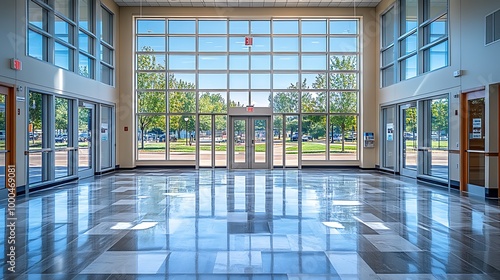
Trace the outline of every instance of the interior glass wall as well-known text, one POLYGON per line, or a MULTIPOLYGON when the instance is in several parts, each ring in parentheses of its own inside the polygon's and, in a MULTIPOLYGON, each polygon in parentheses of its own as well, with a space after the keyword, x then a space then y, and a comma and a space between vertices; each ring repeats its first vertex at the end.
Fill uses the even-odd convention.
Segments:
POLYGON ((243 107, 248 105, 273 108, 273 166, 299 166, 299 161, 318 160, 358 160, 357 122, 359 113, 359 40, 358 21, 354 19, 280 19, 256 20, 165 18, 138 18, 136 22, 135 51, 136 66, 135 73, 136 80, 137 160, 198 160, 201 167, 209 164, 202 159, 212 162, 215 154, 215 166, 222 166, 227 156, 225 123, 222 116, 227 114, 229 107, 243 107), (211 127, 207 126, 210 119, 211 127))

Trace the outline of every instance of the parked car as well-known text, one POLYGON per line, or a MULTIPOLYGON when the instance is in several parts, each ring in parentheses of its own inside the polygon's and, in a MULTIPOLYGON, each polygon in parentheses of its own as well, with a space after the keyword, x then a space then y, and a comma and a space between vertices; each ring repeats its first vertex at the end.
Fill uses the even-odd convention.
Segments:
POLYGON ((37 140, 39 139, 39 135, 36 133, 30 132, 29 135, 29 139, 32 140, 37 140))
POLYGON ((340 134, 335 134, 334 133, 333 138, 330 139, 334 142, 341 142, 342 140, 342 138, 340 134))
POLYGON ((83 133, 79 133, 78 140, 80 142, 85 142, 90 140, 90 134, 85 132, 83 133))
MULTIPOLYGON (((165 142, 166 138, 166 136, 167 135, 163 134, 159 136, 158 139, 159 142, 165 142)), ((169 137, 169 141, 171 142, 175 142, 177 141, 177 137, 174 135, 170 135, 169 137)))
POLYGON ((357 137, 356 133, 349 133, 345 135, 344 139, 347 141, 354 141, 358 138, 357 137))
POLYGON ((55 140, 56 143, 62 143, 67 142, 67 136, 65 135, 56 135, 54 140, 55 140))
MULTIPOLYGON (((307 135, 303 135, 301 138, 301 139, 303 142, 312 141, 312 136, 307 135)), ((299 139, 298 133, 294 133, 291 137, 291 141, 298 141, 298 137, 299 139)))

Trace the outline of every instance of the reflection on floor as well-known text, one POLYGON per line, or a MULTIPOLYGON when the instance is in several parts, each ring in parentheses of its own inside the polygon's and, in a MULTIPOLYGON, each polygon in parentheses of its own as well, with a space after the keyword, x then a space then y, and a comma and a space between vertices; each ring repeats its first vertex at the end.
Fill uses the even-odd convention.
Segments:
POLYGON ((397 176, 354 170, 260 170, 256 171, 139 169, 135 171, 123 171, 33 194, 17 200, 16 265, 16 274, 7 271, 8 232, 6 216, 6 201, 2 202, 0 210, 1 220, 0 243, 3 270, 1 278, 38 279, 45 275, 47 279, 156 279, 160 278, 177 279, 500 279, 500 208, 492 203, 474 200, 445 189, 427 187, 397 176))

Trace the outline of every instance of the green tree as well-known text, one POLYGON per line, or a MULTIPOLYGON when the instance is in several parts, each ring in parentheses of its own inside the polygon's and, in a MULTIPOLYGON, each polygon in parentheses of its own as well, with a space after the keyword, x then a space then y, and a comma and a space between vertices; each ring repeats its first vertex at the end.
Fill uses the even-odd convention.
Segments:
POLYGON ((291 141, 292 141, 292 137, 295 132, 299 133, 298 132, 298 126, 299 128, 298 121, 298 117, 296 116, 287 116, 286 119, 286 129, 289 134, 290 140, 291 141))
MULTIPOLYGON (((353 73, 339 73, 332 73, 330 77, 330 89, 342 90, 330 93, 330 113, 336 114, 330 118, 331 132, 331 141, 333 144, 334 138, 334 134, 333 132, 335 127, 339 128, 341 136, 341 151, 345 152, 345 139, 348 132, 354 133, 353 128, 356 127, 356 118, 358 98, 357 92, 351 92, 348 90, 357 89, 357 74, 353 73)), ((353 71, 357 69, 357 62, 355 56, 347 56, 332 56, 330 59, 330 70, 353 71)), ((352 134, 351 137, 355 137, 352 134)))
MULTIPOLYGON (((161 72, 141 72, 137 74, 137 88, 141 90, 148 90, 146 91, 140 91, 137 95, 137 106, 139 113, 152 113, 165 112, 165 95, 164 91, 153 91, 156 90, 166 90, 166 81, 165 74, 161 72)), ((141 143, 140 149, 144 149, 145 133, 152 127, 161 125, 161 120, 158 116, 144 115, 140 114, 137 119, 137 120, 141 143)), ((140 54, 137 59, 137 69, 142 70, 164 70, 164 62, 160 62, 156 61, 156 55, 140 54)), ((144 47, 141 52, 151 52, 154 50, 149 47, 144 47)))
POLYGON ((283 116, 281 115, 274 115, 273 120, 273 129, 277 132, 278 140, 282 139, 281 138, 281 132, 283 128, 283 116))
MULTIPOLYGON (((174 75, 170 73, 169 78, 169 88, 175 89, 179 89, 179 91, 174 91, 170 92, 169 98, 169 109, 170 113, 195 113, 196 109, 196 94, 194 90, 196 86, 192 83, 181 79, 176 79, 174 75), (182 91, 187 90, 189 91, 182 91)), ((170 119, 170 131, 177 134, 178 139, 180 139, 182 130, 186 130, 186 122, 184 119, 187 115, 171 115, 170 119)), ((188 124, 187 131, 195 131, 195 125, 194 120, 188 120, 188 124)), ((185 134, 188 135, 188 132, 185 134)), ((190 119, 192 118, 188 116, 190 119)))
POLYGON ((227 112, 227 105, 225 99, 220 93, 215 93, 213 94, 206 92, 202 94, 201 94, 199 98, 199 111, 203 113, 223 113, 227 112))
MULTIPOLYGON (((227 105, 224 97, 220 93, 216 93, 212 94, 208 92, 200 94, 199 101, 199 111, 202 113, 227 113, 227 105)), ((206 118, 200 117, 199 122, 199 131, 211 131, 211 118, 206 118)), ((215 118, 216 127, 221 127, 225 126, 225 122, 219 118, 215 118)))
POLYGON ((68 108, 69 100, 64 98, 60 98, 56 97, 55 100, 55 129, 57 133, 67 133, 68 131, 69 121, 68 108))

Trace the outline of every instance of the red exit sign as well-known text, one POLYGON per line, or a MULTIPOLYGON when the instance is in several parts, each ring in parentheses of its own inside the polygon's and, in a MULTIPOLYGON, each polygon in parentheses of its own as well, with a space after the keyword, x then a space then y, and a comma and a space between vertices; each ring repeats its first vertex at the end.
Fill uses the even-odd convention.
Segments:
POLYGON ((19 71, 22 70, 22 64, 20 60, 13 58, 11 60, 11 69, 19 71))
POLYGON ((245 39, 245 45, 248 46, 252 46, 253 44, 253 38, 249 36, 246 36, 245 39))

